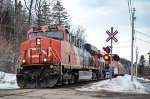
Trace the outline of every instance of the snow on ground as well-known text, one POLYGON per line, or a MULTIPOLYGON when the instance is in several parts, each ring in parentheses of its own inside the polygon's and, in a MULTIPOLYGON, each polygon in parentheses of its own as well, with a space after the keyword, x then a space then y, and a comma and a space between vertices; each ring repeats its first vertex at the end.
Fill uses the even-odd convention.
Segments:
MULTIPOLYGON (((112 80, 109 79, 107 80, 100 81, 96 83, 93 83, 91 87, 83 87, 75 90, 84 91, 97 91, 104 90, 108 91, 123 92, 140 92, 140 93, 145 91, 145 88, 140 82, 136 80, 136 79, 135 77, 132 83, 131 78, 131 76, 130 75, 127 75, 123 76, 119 76, 116 78, 112 78, 112 80)), ((15 74, 5 73, 0 71, 0 89, 12 89, 19 88, 18 84, 17 86, 16 76, 15 74)), ((143 78, 139 78, 137 79, 141 79, 143 78)))
POLYGON ((81 91, 98 91, 103 90, 107 91, 120 92, 134 92, 138 93, 139 91, 139 93, 143 92, 143 93, 145 92, 145 88, 140 82, 136 80, 136 79, 135 77, 132 83, 131 78, 131 76, 129 75, 125 75, 123 76, 119 76, 116 78, 112 78, 112 80, 109 79, 97 82, 98 83, 93 83, 91 87, 87 87, 87 88, 84 87, 76 89, 76 90, 81 91))
POLYGON ((16 75, 14 74, 1 72, 0 70, 0 89, 10 89, 19 88, 18 84, 17 86, 16 75))
POLYGON ((140 78, 138 77, 139 80, 141 80, 145 81, 150 82, 150 80, 148 79, 140 78))

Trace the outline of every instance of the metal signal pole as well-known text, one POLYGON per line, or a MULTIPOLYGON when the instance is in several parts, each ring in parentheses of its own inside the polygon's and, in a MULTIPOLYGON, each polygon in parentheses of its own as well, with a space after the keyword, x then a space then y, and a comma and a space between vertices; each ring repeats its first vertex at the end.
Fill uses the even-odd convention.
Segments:
MULTIPOLYGON (((111 39, 111 61, 110 59, 111 63, 112 65, 112 56, 113 44, 113 39, 111 39)), ((113 27, 111 27, 111 33, 113 33, 113 27)))
POLYGON ((138 70, 137 66, 138 54, 138 46, 136 49, 136 69, 135 67, 136 71, 136 76, 137 78, 138 70))
POLYGON ((133 81, 133 48, 134 34, 134 25, 135 17, 134 16, 135 12, 135 8, 133 8, 132 17, 132 32, 131 43, 132 41, 131 46, 131 81, 133 81))

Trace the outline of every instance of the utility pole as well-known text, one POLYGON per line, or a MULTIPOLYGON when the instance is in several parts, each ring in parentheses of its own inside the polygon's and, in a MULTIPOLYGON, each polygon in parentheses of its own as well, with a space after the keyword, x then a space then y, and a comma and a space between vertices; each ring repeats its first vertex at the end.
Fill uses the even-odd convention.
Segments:
POLYGON ((150 64, 150 52, 148 54, 149 56, 149 60, 148 58, 149 62, 149 66, 150 64))
POLYGON ((134 25, 135 17, 134 16, 135 12, 135 8, 133 8, 132 17, 132 30, 131 43, 131 81, 133 81, 133 49, 134 35, 134 25))
POLYGON ((138 70, 137 66, 138 54, 138 46, 136 49, 136 69, 135 67, 136 72, 136 76, 137 78, 138 70))

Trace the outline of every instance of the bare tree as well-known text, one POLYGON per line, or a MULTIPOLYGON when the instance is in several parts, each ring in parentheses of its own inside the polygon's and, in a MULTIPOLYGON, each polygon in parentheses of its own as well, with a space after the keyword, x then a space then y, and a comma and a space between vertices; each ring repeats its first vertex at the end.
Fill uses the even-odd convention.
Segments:
POLYGON ((3 70, 5 70, 5 67, 9 66, 10 67, 11 64, 11 67, 14 67, 12 68, 14 72, 16 68, 17 61, 19 57, 19 45, 20 45, 20 43, 21 43, 23 38, 26 38, 21 35, 24 35, 25 32, 24 31, 28 30, 24 27, 23 22, 24 22, 24 20, 26 20, 26 14, 25 11, 24 12, 22 8, 24 7, 22 6, 21 2, 18 2, 18 0, 14 0, 14 3, 12 2, 12 0, 0 0, 0 36, 3 36, 0 38, 1 39, 1 46, 0 46, 1 48, 0 49, 1 50, 0 56, 2 57, 0 58, 1 62, 0 63, 3 68, 3 70), (5 56, 8 54, 9 55, 13 56, 13 58, 11 58, 11 61, 10 58, 7 57, 5 56), (11 53, 5 53, 5 50, 7 52, 7 51, 11 53), (5 41, 7 41, 8 44, 5 44, 5 41), (4 53, 7 54, 4 56, 4 53), (9 47, 11 45, 12 48, 9 47), (9 51, 7 50, 10 49, 9 51), (3 54, 2 52, 4 52, 3 54), (8 64, 9 62, 10 64, 8 64))
POLYGON ((0 39, 1 39, 0 42, 0 46, 1 44, 0 49, 0 71, 10 72, 13 61, 13 52, 12 51, 13 45, 5 39, 3 39, 5 38, 1 36, 0 39))
POLYGON ((78 25, 77 28, 71 30, 71 31, 75 36, 76 34, 76 37, 83 40, 83 42, 86 42, 86 32, 85 28, 82 27, 84 26, 78 25))
POLYGON ((28 4, 30 5, 27 5, 27 2, 28 1, 24 0, 26 8, 27 8, 28 12, 28 25, 30 28, 31 24, 31 20, 32 16, 31 18, 32 14, 32 11, 34 0, 29 0, 30 2, 28 4))

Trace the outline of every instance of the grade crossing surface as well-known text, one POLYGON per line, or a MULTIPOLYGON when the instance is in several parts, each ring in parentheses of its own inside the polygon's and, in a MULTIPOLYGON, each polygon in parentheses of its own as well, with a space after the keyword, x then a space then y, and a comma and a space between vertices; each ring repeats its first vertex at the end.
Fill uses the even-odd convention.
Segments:
POLYGON ((4 90, 0 90, 0 99, 123 99, 149 99, 150 95, 149 93, 137 93, 125 92, 127 93, 120 92, 116 92, 100 91, 96 91, 90 92, 86 91, 86 92, 81 91, 77 91, 76 88, 87 87, 91 86, 91 84, 86 84, 84 85, 80 86, 75 86, 59 87, 43 89, 14 89, 4 90))

